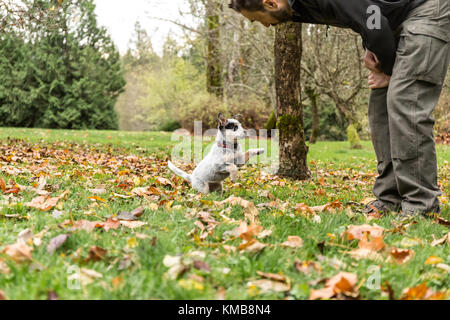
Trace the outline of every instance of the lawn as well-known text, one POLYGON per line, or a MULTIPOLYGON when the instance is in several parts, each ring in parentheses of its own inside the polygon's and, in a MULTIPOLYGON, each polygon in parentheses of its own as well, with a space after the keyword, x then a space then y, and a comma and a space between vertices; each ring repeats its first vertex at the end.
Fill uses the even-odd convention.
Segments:
MULTIPOLYGON (((240 170, 238 183, 232 184, 227 178, 223 194, 198 195, 185 183, 166 170, 166 162, 175 143, 169 133, 19 129, 0 128, 0 295, 13 299, 308 299, 312 294, 320 297, 369 299, 449 297, 450 238, 442 239, 449 231, 450 147, 438 145, 439 181, 443 192, 443 216, 402 221, 394 214, 367 217, 361 214, 362 203, 371 197, 371 187, 376 175, 376 161, 370 142, 364 142, 362 150, 351 150, 346 142, 321 142, 310 146, 309 160, 312 177, 310 181, 293 181, 266 174, 259 165, 250 165, 240 170), (356 236, 351 226, 369 225, 356 236)), ((192 165, 185 164, 183 169, 192 170, 192 165)))

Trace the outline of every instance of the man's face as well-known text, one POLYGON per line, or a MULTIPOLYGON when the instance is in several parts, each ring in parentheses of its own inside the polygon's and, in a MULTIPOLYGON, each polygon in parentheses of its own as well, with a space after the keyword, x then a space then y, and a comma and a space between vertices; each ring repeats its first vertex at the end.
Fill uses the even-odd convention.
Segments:
POLYGON ((266 11, 252 11, 242 10, 241 13, 242 15, 251 21, 257 21, 266 27, 270 27, 272 25, 276 25, 280 23, 286 22, 291 20, 292 16, 292 10, 288 4, 287 0, 262 0, 266 11))

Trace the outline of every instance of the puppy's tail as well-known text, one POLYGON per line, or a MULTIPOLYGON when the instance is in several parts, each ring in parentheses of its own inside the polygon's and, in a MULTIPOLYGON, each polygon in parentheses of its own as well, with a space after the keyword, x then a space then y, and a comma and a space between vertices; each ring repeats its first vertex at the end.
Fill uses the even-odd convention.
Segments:
POLYGON ((168 161, 168 165, 169 169, 175 173, 177 175, 192 183, 191 175, 176 167, 172 162, 168 161))

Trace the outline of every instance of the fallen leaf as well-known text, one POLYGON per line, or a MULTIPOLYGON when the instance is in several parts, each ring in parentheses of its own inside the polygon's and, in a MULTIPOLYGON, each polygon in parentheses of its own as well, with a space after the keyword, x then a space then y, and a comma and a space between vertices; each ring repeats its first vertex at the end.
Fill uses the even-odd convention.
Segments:
POLYGON ((425 264, 426 265, 433 265, 438 264, 443 262, 442 258, 434 256, 430 256, 426 259, 425 264))
POLYGON ((397 263, 402 264, 408 262, 413 256, 414 258, 414 252, 413 250, 405 249, 400 249, 394 247, 390 249, 390 255, 388 261, 393 261, 397 263))
POLYGON ((67 190, 57 197, 39 196, 31 200, 33 201, 26 203, 25 202, 25 206, 43 211, 48 211, 56 206, 59 200, 63 199, 68 193, 69 195, 69 191, 67 190))
POLYGON ((337 275, 326 281, 324 289, 311 290, 310 296, 310 300, 323 299, 330 299, 338 294, 342 293, 347 296, 351 296, 353 297, 358 295, 358 292, 355 286, 357 282, 357 275, 352 273, 344 272, 339 272, 337 275))
POLYGON ((282 282, 286 282, 287 280, 287 279, 284 275, 271 273, 266 273, 259 271, 257 271, 257 274, 262 277, 267 279, 282 282))
POLYGON ((303 245, 303 241, 300 237, 296 236, 288 236, 288 241, 282 243, 281 246, 287 248, 301 248, 303 245))
POLYGON ((89 250, 87 261, 95 261, 93 262, 99 261, 104 259, 108 251, 106 249, 96 246, 91 246, 89 250))
POLYGON ((253 239, 251 240, 243 243, 238 247, 241 252, 242 250, 251 253, 256 253, 264 249, 267 245, 260 242, 255 239, 253 239))
POLYGON ((141 227, 148 224, 146 223, 148 222, 134 221, 120 221, 120 224, 128 228, 133 229, 141 227))
POLYGON ((29 261, 33 260, 32 259, 31 253, 33 250, 33 248, 29 246, 22 242, 19 242, 14 244, 6 246, 3 251, 6 255, 8 255, 11 259, 17 263, 21 263, 29 261))
POLYGON ((0 291, 0 301, 3 300, 7 300, 6 294, 1 290, 0 291))
POLYGON ((118 219, 110 217, 111 218, 108 218, 106 222, 100 225, 106 232, 110 230, 111 229, 115 230, 118 229, 122 222, 118 219))
POLYGON ((353 239, 361 240, 366 238, 366 233, 369 233, 370 237, 375 238, 382 237, 383 232, 384 228, 377 226, 373 226, 365 224, 363 225, 352 225, 348 226, 347 230, 342 234, 343 239, 344 238, 346 237, 348 241, 355 240, 353 239))
POLYGON ((218 203, 220 205, 226 204, 237 205, 242 206, 245 210, 244 216, 245 214, 245 216, 251 224, 257 223, 258 221, 259 212, 254 203, 251 202, 242 198, 238 197, 231 196, 231 197, 218 203))
POLYGON ((431 243, 431 247, 432 245, 433 247, 439 245, 446 244, 444 243, 450 244, 450 232, 448 233, 441 238, 437 240, 435 240, 431 243))
POLYGON ((119 220, 123 220, 132 221, 137 220, 138 217, 143 216, 141 215, 145 212, 144 211, 143 207, 139 207, 130 212, 125 211, 125 212, 120 213, 117 217, 119 220))
POLYGON ((206 263, 202 261, 198 260, 195 260, 193 263, 193 265, 195 269, 207 272, 210 272, 210 266, 206 263))
POLYGON ((309 261, 303 262, 296 259, 294 263, 296 270, 307 275, 312 273, 313 272, 320 270, 320 269, 317 263, 309 261))
POLYGON ((446 294, 439 292, 434 292, 430 289, 429 289, 425 283, 424 283, 412 288, 407 288, 403 290, 401 300, 442 300, 446 299, 446 294))
POLYGON ((47 247, 47 251, 49 254, 53 254, 56 250, 64 244, 69 236, 69 234, 61 234, 51 239, 47 247))
POLYGON ((262 293, 275 292, 286 292, 290 290, 290 285, 282 282, 266 279, 263 279, 259 280, 249 281, 247 285, 249 287, 256 287, 260 289, 262 293))

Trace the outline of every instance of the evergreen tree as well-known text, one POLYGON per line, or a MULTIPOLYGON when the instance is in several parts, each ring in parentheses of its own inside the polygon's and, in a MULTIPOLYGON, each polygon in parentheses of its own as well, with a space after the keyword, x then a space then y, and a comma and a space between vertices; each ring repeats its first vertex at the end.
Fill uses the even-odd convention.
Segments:
POLYGON ((118 129, 118 122, 114 107, 115 103, 125 84, 119 54, 105 29, 97 25, 93 0, 78 0, 48 1, 28 1, 30 8, 34 5, 45 6, 50 13, 47 23, 35 24, 30 23, 26 27, 28 39, 22 40, 11 32, 0 40, 7 45, 0 50, 0 70, 9 70, 0 75, 0 116, 0 125, 54 128, 85 129, 118 129))

